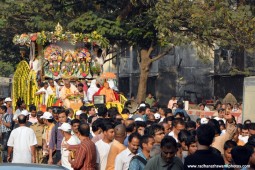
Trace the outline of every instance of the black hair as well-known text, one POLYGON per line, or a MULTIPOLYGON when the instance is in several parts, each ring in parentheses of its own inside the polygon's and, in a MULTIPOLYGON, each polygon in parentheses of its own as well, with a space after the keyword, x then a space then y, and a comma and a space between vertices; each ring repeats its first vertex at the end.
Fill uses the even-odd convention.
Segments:
POLYGON ((178 150, 177 143, 175 139, 171 136, 166 136, 162 139, 161 144, 161 148, 165 147, 168 148, 175 148, 176 152, 178 150))
POLYGON ((221 125, 225 125, 224 121, 222 120, 218 120, 220 126, 221 125))
POLYGON ((248 124, 244 124, 242 127, 242 130, 248 130, 249 129, 249 125, 248 124))
POLYGON ((128 142, 130 142, 134 139, 132 138, 135 138, 139 139, 140 142, 141 135, 138 133, 133 133, 131 134, 130 134, 128 138, 128 142))
POLYGON ((189 136, 191 136, 190 132, 186 130, 181 130, 178 134, 178 140, 181 144, 181 142, 185 142, 189 136))
POLYGON ((102 128, 103 120, 99 118, 95 120, 92 124, 92 131, 95 132, 99 130, 99 128, 102 128))
POLYGON ((107 131, 111 129, 114 129, 115 128, 114 124, 108 121, 105 121, 102 125, 102 129, 103 131, 107 131))
POLYGON ((149 138, 152 138, 153 140, 153 136, 146 135, 142 135, 144 136, 141 136, 140 141, 140 146, 142 150, 143 148, 142 144, 145 144, 143 143, 148 144, 149 138))
POLYGON ((74 120, 71 120, 71 123, 72 127, 75 123, 79 123, 80 125, 80 120, 76 119, 72 119, 74 120))
POLYGON ((167 116, 169 117, 165 117, 163 121, 167 123, 169 121, 173 121, 174 120, 174 116, 167 116))
POLYGON ((161 130, 164 131, 164 127, 158 124, 152 124, 150 127, 146 128, 144 133, 147 135, 151 136, 155 136, 156 132, 161 131, 161 130))
POLYGON ((64 108, 62 107, 53 106, 52 108, 53 112, 53 114, 58 114, 59 110, 64 110, 64 108))
POLYGON ((213 126, 214 131, 215 129, 215 134, 221 134, 220 126, 218 121, 214 119, 210 119, 208 122, 208 126, 209 124, 212 128, 213 126))
POLYGON ((53 108, 52 107, 48 107, 47 106, 46 111, 53 110, 53 108))
POLYGON ((209 146, 211 145, 215 136, 215 131, 213 127, 211 125, 207 124, 201 124, 203 125, 199 126, 196 133, 197 133, 197 137, 199 144, 209 146))
POLYGON ((18 118, 18 123, 21 124, 26 124, 27 116, 21 115, 19 115, 18 118))
POLYGON ((186 121, 186 126, 187 130, 188 128, 192 128, 196 129, 196 122, 192 121, 188 121, 187 123, 186 121))
POLYGON ((122 111, 122 114, 130 114, 130 111, 126 108, 125 107, 122 111))
POLYGON ((114 120, 119 113, 117 108, 116 107, 112 107, 108 109, 108 116, 112 119, 114 120))
POLYGON ((248 139, 248 142, 245 144, 248 144, 254 147, 255 147, 255 135, 251 135, 248 139))
POLYGON ((105 118, 107 115, 108 110, 107 110, 106 106, 101 106, 98 108, 98 112, 97 115, 105 118))
POLYGON ((23 100, 19 99, 18 99, 17 103, 17 107, 21 107, 21 105, 25 102, 23 100))
MULTIPOLYGON (((135 122, 132 123, 126 126, 126 131, 129 132, 133 132, 135 127, 135 122)), ((132 120, 133 120, 133 119, 132 118, 132 120)))
POLYGON ((179 124, 184 125, 185 127, 185 123, 183 119, 181 118, 175 118, 172 123, 172 126, 175 127, 179 124))
POLYGON ((87 107, 85 106, 81 106, 80 109, 82 111, 87 111, 87 107))
POLYGON ((237 146, 237 143, 235 141, 229 140, 225 142, 224 145, 224 150, 226 150, 230 148, 233 148, 237 146))
POLYGON ((177 104, 178 108, 183 109, 184 108, 183 103, 182 101, 177 101, 177 104))
POLYGON ((144 112, 145 112, 146 108, 144 107, 140 107, 138 110, 139 113, 144 112))
POLYGON ((40 111, 37 111, 36 115, 38 116, 42 116, 44 112, 40 111))
POLYGON ((231 154, 235 164, 238 165, 247 165, 249 164, 249 160, 253 152, 254 151, 249 148, 250 147, 244 146, 238 146, 234 147, 231 151, 231 154))
POLYGON ((92 111, 90 110, 95 107, 92 106, 88 106, 87 108, 87 112, 92 111))
POLYGON ((29 112, 34 111, 36 111, 36 106, 34 105, 30 105, 29 108, 29 112))
POLYGON ((0 106, 0 107, 6 114, 7 110, 7 107, 5 105, 1 105, 3 106, 0 106))
POLYGON ((78 86, 83 87, 85 86, 81 83, 79 83, 78 86))
POLYGON ((86 113, 81 113, 79 117, 80 120, 88 120, 88 117, 86 113))
POLYGON ((197 124, 201 125, 201 118, 197 118, 196 121, 197 124))
POLYGON ((250 122, 252 121, 248 119, 244 121, 244 125, 252 123, 250 122))
POLYGON ((146 123, 143 121, 136 121, 135 124, 137 130, 139 127, 144 127, 145 128, 146 127, 146 123))
POLYGON ((254 130, 255 130, 255 123, 250 123, 249 125, 249 129, 254 130))
POLYGON ((176 117, 179 115, 182 119, 183 118, 185 117, 183 112, 178 112, 173 116, 176 117))
POLYGON ((189 135, 185 141, 185 145, 189 148, 190 145, 194 143, 196 143, 196 141, 197 141, 195 136, 194 135, 190 135, 190 137, 189 135))
POLYGON ((80 124, 78 129, 79 133, 83 136, 89 137, 90 133, 90 128, 89 124, 85 123, 81 123, 83 124, 80 124))
POLYGON ((65 113, 66 116, 68 116, 68 112, 66 112, 66 110, 62 108, 60 109, 58 109, 57 112, 58 115, 64 113, 65 113))
POLYGON ((92 119, 96 116, 89 116, 87 120, 87 122, 91 124, 92 123, 92 119))
POLYGON ((166 108, 165 112, 166 114, 171 113, 172 113, 172 109, 168 108, 166 108))

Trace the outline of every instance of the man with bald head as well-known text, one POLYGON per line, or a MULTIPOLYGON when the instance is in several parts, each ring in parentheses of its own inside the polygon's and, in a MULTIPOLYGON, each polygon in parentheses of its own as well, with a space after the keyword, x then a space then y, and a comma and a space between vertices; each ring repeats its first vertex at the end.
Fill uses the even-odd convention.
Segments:
POLYGON ((26 116, 25 116, 21 114, 21 115, 18 116, 18 119, 19 127, 13 130, 10 135, 7 145, 8 145, 8 154, 7 159, 10 163, 11 159, 11 155, 13 151, 13 154, 12 163, 35 163, 35 145, 37 145, 36 135, 32 129, 28 127, 26 127, 26 116))
POLYGON ((115 166, 115 159, 119 153, 126 149, 126 146, 123 144, 126 137, 126 129, 124 125, 120 124, 114 128, 114 139, 110 148, 107 160, 106 170, 114 170, 115 166))

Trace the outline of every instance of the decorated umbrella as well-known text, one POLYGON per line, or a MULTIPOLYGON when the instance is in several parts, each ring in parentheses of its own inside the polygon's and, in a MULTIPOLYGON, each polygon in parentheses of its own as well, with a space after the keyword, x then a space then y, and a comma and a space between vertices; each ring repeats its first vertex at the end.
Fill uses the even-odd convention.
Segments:
POLYGON ((102 73, 100 76, 101 79, 116 79, 116 77, 115 73, 109 72, 104 72, 106 73, 102 73))
POLYGON ((233 97, 235 96, 230 93, 228 93, 223 100, 223 103, 231 103, 233 106, 236 102, 237 104, 237 101, 235 97, 233 97))

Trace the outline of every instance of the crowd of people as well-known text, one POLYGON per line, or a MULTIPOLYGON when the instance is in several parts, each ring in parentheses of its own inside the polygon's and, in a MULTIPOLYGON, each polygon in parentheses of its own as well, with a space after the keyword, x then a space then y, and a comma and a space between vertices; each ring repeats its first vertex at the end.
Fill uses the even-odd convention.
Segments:
POLYGON ((172 107, 175 106, 174 111, 166 106, 158 105, 158 107, 150 106, 155 102, 151 100, 140 104, 135 113, 130 113, 129 108, 124 108, 121 114, 116 108, 107 108, 103 105, 97 107, 89 106, 81 106, 80 110, 74 112, 71 108, 55 107, 48 107, 46 112, 39 111, 34 105, 30 105, 27 111, 25 102, 18 99, 17 106, 17 110, 13 113, 11 105, 12 99, 7 97, 0 106, 0 113, 2 156, 3 162, 22 163, 57 164, 67 168, 76 170, 80 169, 85 170, 99 169, 102 170, 166 170, 199 169, 203 168, 220 169, 242 169, 255 168, 255 123, 247 119, 243 124, 237 123, 235 118, 231 114, 230 108, 225 108, 225 104, 218 103, 217 111, 218 115, 201 119, 191 120, 189 115, 183 108, 183 102, 178 101, 170 103, 172 107))

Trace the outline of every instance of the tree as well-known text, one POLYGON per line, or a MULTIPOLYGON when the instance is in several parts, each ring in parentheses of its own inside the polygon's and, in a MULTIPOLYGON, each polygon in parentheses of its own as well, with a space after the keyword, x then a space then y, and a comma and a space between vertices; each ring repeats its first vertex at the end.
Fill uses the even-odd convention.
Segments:
MULTIPOLYGON (((6 54, 16 54, 18 50, 14 48, 10 41, 15 33, 31 32, 35 32, 43 30, 51 31, 58 21, 64 27, 71 31, 84 32, 97 31, 110 40, 111 44, 124 42, 134 46, 138 49, 139 58, 140 77, 137 98, 139 103, 144 100, 146 91, 147 80, 151 64, 166 55, 175 46, 187 44, 192 44, 200 49, 214 48, 216 44, 228 48, 239 48, 248 49, 254 46, 254 24, 255 20, 253 16, 254 9, 250 4, 245 1, 233 5, 232 1, 224 0, 136 0, 125 1, 111 0, 106 1, 98 0, 79 1, 71 0, 43 0, 39 1, 21 0, 18 1, 6 0, 5 3, 1 2, 0 7, 1 18, 0 19, 0 36, 1 40, 0 47, 6 54), (160 53, 156 56, 151 55, 154 49, 161 47, 160 53)), ((9 59, 6 56, 5 61, 9 59)))
MULTIPOLYGON (((250 5, 246 3, 238 3, 233 5, 232 1, 212 0, 207 1, 203 0, 156 0, 137 0, 133 2, 138 10, 137 14, 132 11, 133 18, 132 16, 126 23, 131 23, 132 27, 128 33, 133 43, 140 47, 140 70, 141 72, 137 98, 140 103, 145 97, 147 77, 151 63, 163 57, 173 47, 187 44, 191 44, 198 49, 214 49, 218 46, 224 47, 229 49, 234 48, 250 49, 254 47, 255 39, 254 37, 255 33, 255 19, 252 13, 253 12, 250 5), (151 53, 156 46, 163 46, 166 51, 161 53, 157 56, 152 58, 150 57, 151 53)), ((200 57, 206 57, 204 53, 200 53, 200 57)))

